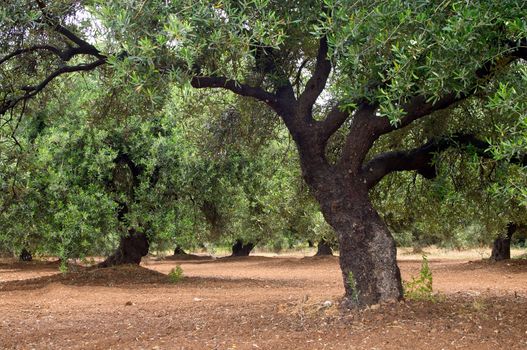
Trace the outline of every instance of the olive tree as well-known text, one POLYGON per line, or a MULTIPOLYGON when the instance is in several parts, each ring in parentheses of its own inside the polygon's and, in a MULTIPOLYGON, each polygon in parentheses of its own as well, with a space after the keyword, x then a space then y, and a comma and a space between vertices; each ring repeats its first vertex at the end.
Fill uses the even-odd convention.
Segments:
MULTIPOLYGON (((191 0, 138 2, 132 0, 116 2, 97 1, 57 3, 48 6, 41 0, 31 3, 13 0, 3 9, 2 46, 9 54, 0 60, 0 67, 8 79, 2 82, 3 101, 0 113, 24 107, 27 100, 35 96, 56 78, 70 72, 90 70, 102 66, 113 69, 114 83, 134 85, 136 94, 155 104, 163 81, 189 82, 195 89, 219 89, 259 101, 277 114, 289 130, 299 153, 303 177, 319 203, 324 216, 338 236, 341 266, 348 305, 359 306, 402 298, 402 289, 393 237, 370 201, 369 192, 385 175, 398 171, 416 171, 428 179, 437 173, 432 160, 435 153, 460 144, 479 144, 478 135, 467 134, 464 129, 451 130, 446 123, 438 123, 439 137, 416 136, 410 132, 412 124, 439 114, 447 115, 475 99, 491 95, 510 75, 522 70, 522 62, 527 56, 526 6, 520 0, 470 2, 464 1, 352 1, 338 0, 282 1, 258 0, 209 2, 191 0), (409 150, 395 145, 377 154, 373 148, 376 142, 394 133, 402 133, 416 141, 409 150), (328 157, 328 145, 339 132, 344 134, 343 142, 332 157, 328 157), (41 57, 44 63, 33 73, 29 70, 41 57), (28 79, 28 84, 19 85, 20 77, 28 79), (14 58, 26 65, 14 64, 14 58)), ((486 106, 486 113, 493 113, 493 107, 486 106)))

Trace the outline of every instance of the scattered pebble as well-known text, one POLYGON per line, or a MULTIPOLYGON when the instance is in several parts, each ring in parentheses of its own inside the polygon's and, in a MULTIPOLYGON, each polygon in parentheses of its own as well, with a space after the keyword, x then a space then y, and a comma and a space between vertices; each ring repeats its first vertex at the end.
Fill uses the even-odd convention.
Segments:
POLYGON ((323 307, 329 308, 330 307, 333 305, 333 302, 329 300, 327 300, 323 302, 323 307))

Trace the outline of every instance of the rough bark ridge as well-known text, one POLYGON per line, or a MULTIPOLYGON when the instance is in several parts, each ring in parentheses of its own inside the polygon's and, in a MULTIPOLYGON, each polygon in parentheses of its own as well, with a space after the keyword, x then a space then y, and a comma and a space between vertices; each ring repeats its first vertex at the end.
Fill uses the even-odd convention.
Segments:
POLYGON ((105 261, 99 264, 99 267, 109 267, 117 265, 130 264, 134 264, 139 265, 143 256, 147 255, 149 250, 149 243, 147 237, 144 233, 136 232, 134 230, 130 230, 128 235, 122 238, 121 239, 119 246, 113 254, 108 257, 105 261))
POLYGON ((232 252, 231 257, 238 257, 249 256, 251 251, 254 249, 255 245, 253 242, 245 243, 241 240, 238 239, 232 247, 232 252))
POLYGON ((505 236, 496 238, 494 242, 490 259, 494 261, 498 261, 507 260, 511 258, 510 246, 512 237, 517 229, 517 225, 513 223, 509 223, 507 226, 507 232, 505 236))
POLYGON ((322 199, 322 210, 327 221, 336 231, 339 243, 340 265, 346 293, 344 304, 351 307, 374 304, 384 301, 397 300, 402 299, 402 288, 400 272, 396 262, 396 251, 395 242, 387 227, 373 207, 369 199, 367 187, 357 184, 353 186, 346 186, 344 191, 339 186, 331 185, 324 193, 330 193, 334 195, 322 199))
POLYGON ((332 256, 333 254, 333 252, 331 246, 326 240, 322 239, 318 242, 317 247, 317 251, 315 255, 316 256, 332 256))

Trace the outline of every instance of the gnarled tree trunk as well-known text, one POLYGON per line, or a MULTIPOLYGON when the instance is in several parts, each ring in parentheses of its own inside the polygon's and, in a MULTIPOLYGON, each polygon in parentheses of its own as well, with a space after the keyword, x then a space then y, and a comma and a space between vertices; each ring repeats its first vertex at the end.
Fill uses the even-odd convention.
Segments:
POLYGON ((232 247, 232 252, 231 257, 239 257, 248 256, 255 246, 255 244, 251 242, 245 244, 242 240, 238 239, 232 247))
POLYGON ((321 239, 318 243, 317 247, 317 251, 315 255, 316 256, 332 256, 333 254, 333 252, 331 246, 325 239, 321 239))
POLYGON ((503 237, 497 237, 494 242, 490 259, 496 261, 507 260, 511 258, 511 254, 510 249, 511 241, 513 234, 517 231, 517 226, 513 223, 509 223, 507 226, 507 234, 503 237))
POLYGON ((396 260, 396 249, 395 242, 387 227, 371 204, 368 195, 368 187, 357 185, 346 187, 345 191, 338 187, 333 189, 327 188, 326 193, 331 193, 330 197, 322 198, 322 211, 327 221, 335 230, 338 236, 340 257, 339 259, 345 288, 345 300, 344 304, 350 307, 357 307, 402 299, 403 293, 400 272, 396 260))
POLYGON ((175 256, 180 255, 188 255, 180 246, 176 246, 174 250, 174 254, 175 256))
POLYGON ((32 261, 32 256, 31 252, 30 252, 25 248, 23 248, 19 256, 19 260, 22 261, 28 262, 32 261))
POLYGON ((117 265, 130 264, 139 265, 142 257, 147 255, 149 250, 149 244, 147 236, 143 233, 130 230, 128 235, 121 238, 120 244, 116 251, 103 262, 98 265, 98 267, 109 267, 117 265))

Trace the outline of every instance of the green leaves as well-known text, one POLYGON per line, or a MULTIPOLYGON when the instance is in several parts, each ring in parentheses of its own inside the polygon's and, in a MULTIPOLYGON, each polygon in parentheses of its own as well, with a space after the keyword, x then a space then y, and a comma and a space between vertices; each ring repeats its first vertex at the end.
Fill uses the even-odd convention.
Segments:
POLYGON ((409 281, 403 283, 404 290, 404 294, 405 298, 412 300, 422 300, 435 301, 436 297, 433 293, 433 280, 432 273, 429 267, 428 261, 426 255, 423 255, 421 268, 418 276, 414 277, 409 281))
MULTIPOLYGON (((520 74, 512 76, 506 83, 499 83, 493 95, 490 96, 487 103, 487 107, 499 118, 495 126, 498 136, 493 142, 491 150, 495 158, 499 160, 523 159, 527 153, 527 96, 524 85, 527 80, 527 70, 524 64, 520 64, 518 70, 520 74)), ((497 186, 494 187, 494 193, 501 198, 517 199, 524 207, 527 207, 527 191, 526 189, 527 169, 524 164, 511 170, 501 180, 501 187, 497 186)))
POLYGON ((328 10, 321 15, 321 19, 315 28, 315 33, 328 35, 334 62, 346 73, 338 80, 340 89, 347 95, 379 102, 381 113, 395 123, 401 116, 400 105, 416 94, 427 96, 432 101, 450 92, 460 93, 475 88, 480 82, 476 81, 475 72, 488 60, 493 60, 507 51, 506 45, 496 45, 504 35, 501 26, 504 22, 521 32, 525 24, 525 9, 516 0, 504 3, 488 2, 475 4, 459 1, 442 2, 440 6, 434 3, 419 1, 411 3, 400 1, 367 2, 357 1, 352 2, 328 1, 328 10), (365 90, 364 86, 376 86, 375 90, 365 90), (509 9, 515 7, 519 13, 514 13, 509 9))

